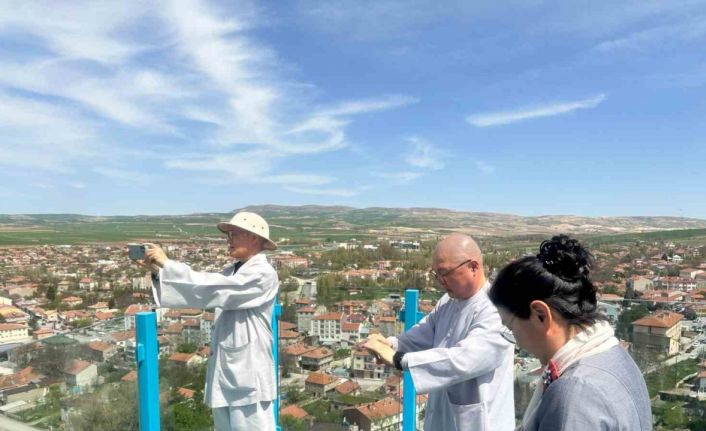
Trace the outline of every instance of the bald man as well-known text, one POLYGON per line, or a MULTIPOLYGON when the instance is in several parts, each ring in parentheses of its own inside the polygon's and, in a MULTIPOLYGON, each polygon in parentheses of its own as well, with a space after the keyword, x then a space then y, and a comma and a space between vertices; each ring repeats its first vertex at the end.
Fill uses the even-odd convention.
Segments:
POLYGON ((489 285, 486 279, 481 252, 475 241, 467 235, 452 234, 441 241, 434 250, 431 274, 445 290, 445 294, 439 301, 434 310, 410 330, 396 337, 385 338, 375 333, 363 345, 385 362, 401 370, 409 370, 417 392, 429 394, 425 415, 424 431, 450 431, 454 430, 477 431, 491 430, 509 431, 514 429, 513 366, 513 345, 502 336, 503 327, 497 310, 487 296, 489 285))

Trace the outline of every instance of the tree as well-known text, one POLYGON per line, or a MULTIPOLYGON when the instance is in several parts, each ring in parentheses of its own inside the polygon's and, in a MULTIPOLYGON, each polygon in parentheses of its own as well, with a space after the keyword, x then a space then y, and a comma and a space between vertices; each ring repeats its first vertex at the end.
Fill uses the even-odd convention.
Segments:
POLYGON ((47 300, 51 302, 55 301, 56 297, 57 290, 56 286, 52 285, 50 286, 49 286, 47 290, 46 295, 47 300))
POLYGON ((618 319, 616 335, 621 339, 625 340, 632 341, 632 322, 641 318, 649 314, 649 310, 643 305, 636 305, 622 312, 618 319))
POLYGON ((300 402, 306 399, 307 397, 305 393, 302 390, 295 386, 288 386, 286 390, 287 396, 287 402, 290 404, 295 404, 300 402))
POLYGON ((80 431, 112 431, 116 430, 135 431, 139 430, 139 421, 137 411, 136 390, 134 384, 125 383, 117 385, 106 385, 101 387, 94 393, 84 397, 75 404, 76 411, 70 417, 70 429, 80 431))
POLYGON ((280 416, 280 424, 282 431, 306 431, 310 429, 309 425, 305 421, 289 416, 280 416))
POLYGON ((185 402, 179 402, 173 399, 169 406, 165 409, 162 422, 166 431, 182 431, 205 430, 211 430, 213 426, 212 414, 210 409, 201 402, 196 399, 197 395, 195 392, 193 400, 189 400, 185 402))
POLYGON ((195 353, 198 348, 199 347, 195 344, 197 343, 189 342, 184 342, 177 346, 176 352, 181 353, 195 353))
POLYGON ((346 358, 350 356, 350 350, 348 349, 339 349, 335 351, 334 355, 334 359, 337 360, 343 359, 346 358))

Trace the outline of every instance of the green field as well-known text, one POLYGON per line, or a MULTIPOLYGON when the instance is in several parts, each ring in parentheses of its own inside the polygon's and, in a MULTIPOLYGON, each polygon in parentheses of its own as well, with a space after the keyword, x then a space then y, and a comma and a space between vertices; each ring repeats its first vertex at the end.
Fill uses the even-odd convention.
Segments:
MULTIPOLYGON (((523 217, 499 214, 458 212, 432 209, 412 209, 324 207, 306 206, 294 207, 263 206, 249 209, 262 214, 269 221, 272 239, 288 238, 293 245, 304 245, 324 242, 357 240, 370 241, 380 236, 401 239, 419 239, 425 234, 429 240, 456 230, 471 232, 487 247, 502 243, 502 249, 521 249, 525 247, 536 247, 537 243, 557 232, 554 226, 558 223, 569 223, 561 216, 523 217)), ((0 246, 76 244, 81 243, 212 239, 221 236, 215 226, 217 222, 229 219, 233 213, 207 213, 181 216, 117 216, 103 217, 68 214, 36 215, 0 215, 0 246)), ((677 241, 683 244, 702 243, 706 240, 706 221, 693 219, 656 218, 614 218, 608 223, 606 218, 596 219, 607 231, 612 223, 625 231, 651 229, 661 229, 644 233, 598 233, 582 234, 579 228, 582 223, 589 223, 593 219, 573 217, 566 231, 595 244, 622 243, 634 241, 677 241)))

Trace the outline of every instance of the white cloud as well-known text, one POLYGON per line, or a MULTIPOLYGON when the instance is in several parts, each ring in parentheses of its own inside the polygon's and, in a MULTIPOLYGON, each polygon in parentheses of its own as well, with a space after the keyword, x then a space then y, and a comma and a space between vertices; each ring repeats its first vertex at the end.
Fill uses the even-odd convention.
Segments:
POLYGON ((12 167, 28 167, 56 172, 71 172, 73 162, 94 158, 100 150, 100 146, 91 142, 96 133, 94 125, 85 121, 70 107, 61 107, 51 103, 7 95, 0 92, 0 161, 0 165, 12 167))
POLYGON ((206 156, 194 154, 192 155, 182 155, 181 157, 169 160, 164 164, 169 168, 185 170, 214 172, 228 175, 233 178, 248 178, 266 175, 273 168, 273 159, 266 151, 260 150, 255 151, 249 151, 231 152, 227 154, 211 155, 206 156))
POLYGON ((419 102, 417 98, 403 95, 390 95, 374 99, 368 99, 344 102, 330 108, 321 111, 316 115, 323 116, 342 116, 367 113, 394 109, 419 102))
POLYGON ((485 174, 490 174, 494 172, 495 171, 495 167, 483 161, 476 161, 475 164, 476 168, 481 172, 485 174))
POLYGON ((375 175, 390 180, 393 184, 398 185, 404 185, 409 183, 425 175, 424 173, 418 172, 396 172, 394 173, 380 173, 375 175))
POLYGON ((411 152, 406 156, 405 161, 411 165, 419 168, 435 170, 441 169, 445 166, 441 159, 441 152, 434 146, 422 138, 412 137, 407 140, 409 145, 412 147, 411 152))
MULTIPOLYGON (((107 151, 116 166, 147 157, 157 166, 191 172, 226 174, 231 178, 264 177, 263 184, 320 186, 336 180, 330 176, 305 173, 274 173, 275 161, 281 162, 292 156, 338 151, 348 146, 347 131, 356 115, 396 109, 417 102, 412 96, 393 94, 322 104, 315 100, 320 91, 312 84, 291 82, 286 72, 290 70, 270 47, 254 38, 252 31, 268 18, 258 11, 259 3, 243 1, 234 7, 228 4, 193 0, 154 2, 75 2, 46 5, 22 1, 0 13, 0 39, 12 35, 13 43, 27 44, 21 55, 0 57, 0 147, 3 165, 25 166, 67 174, 98 153, 107 151), (214 155, 214 148, 238 155, 214 155), (173 144, 179 151, 164 150, 173 144), (246 150, 232 151, 237 144, 246 150), (157 151, 153 141, 161 143, 157 151)), ((127 180, 136 176, 113 167, 97 167, 92 173, 127 180)))
POLYGON ((168 168, 204 172, 218 177, 201 178, 200 182, 221 185, 236 183, 264 184, 317 186, 332 183, 336 178, 324 175, 296 173, 273 173, 275 164, 282 159, 282 155, 278 156, 273 153, 262 150, 254 150, 250 151, 241 151, 233 154, 202 156, 204 155, 185 155, 165 162, 168 168))
POLYGON ((593 97, 576 101, 560 102, 553 103, 531 107, 521 108, 514 110, 475 114, 468 116, 466 120, 475 127, 489 127, 519 122, 537 118, 556 116, 569 113, 576 110, 594 108, 606 99, 606 94, 600 94, 593 97))
POLYGON ((622 37, 606 40, 596 45, 595 50, 602 52, 612 52, 620 50, 643 50, 652 49, 670 44, 688 42, 704 38, 706 35, 706 22, 702 15, 696 19, 677 24, 658 26, 634 32, 622 37))

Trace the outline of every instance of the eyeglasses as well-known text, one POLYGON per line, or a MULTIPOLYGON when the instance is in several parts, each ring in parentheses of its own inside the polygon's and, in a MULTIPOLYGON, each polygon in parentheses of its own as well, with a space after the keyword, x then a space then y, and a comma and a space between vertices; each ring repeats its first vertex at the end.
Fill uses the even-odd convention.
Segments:
POLYGON ((226 232, 225 233, 227 237, 228 241, 231 241, 232 239, 242 235, 244 232, 230 230, 226 232))
POLYGON ((501 336, 507 341, 513 344, 516 344, 516 340, 512 331, 510 328, 516 316, 513 315, 513 316, 510 320, 507 325, 503 325, 503 327, 501 331, 501 336))
POLYGON ((471 262, 473 262, 473 259, 469 259, 460 263, 460 264, 453 268, 444 272, 432 270, 429 271, 429 274, 434 277, 437 281, 441 282, 445 281, 443 279, 448 276, 455 271, 465 265, 471 262))

